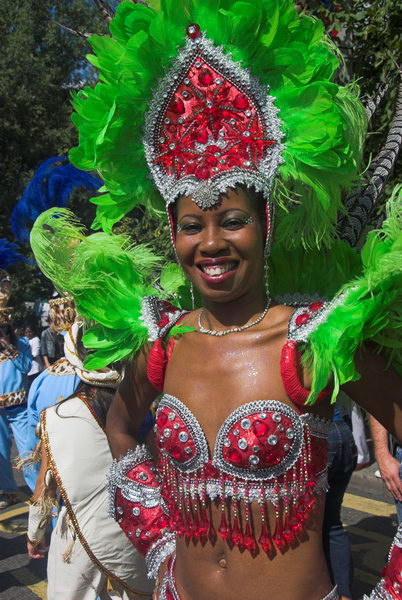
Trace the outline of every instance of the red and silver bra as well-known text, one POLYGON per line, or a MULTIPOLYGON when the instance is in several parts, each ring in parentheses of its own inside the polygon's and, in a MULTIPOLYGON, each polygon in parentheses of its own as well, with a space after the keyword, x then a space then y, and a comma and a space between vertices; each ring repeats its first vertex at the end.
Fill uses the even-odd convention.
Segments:
POLYGON ((261 400, 242 405, 230 414, 219 429, 211 457, 204 431, 193 414, 179 399, 165 393, 159 404, 155 428, 161 456, 159 467, 162 477, 161 495, 166 504, 178 535, 204 542, 217 538, 211 518, 208 501, 219 500, 222 513, 218 532, 221 537, 234 545, 242 546, 254 554, 260 545, 265 552, 272 551, 272 542, 279 548, 292 543, 302 527, 315 502, 314 495, 326 490, 327 438, 329 422, 310 413, 300 414, 288 405, 274 400, 261 400), (257 502, 260 508, 262 525, 258 537, 251 521, 251 502, 257 502), (270 534, 266 502, 274 504, 276 516, 275 530, 270 534))

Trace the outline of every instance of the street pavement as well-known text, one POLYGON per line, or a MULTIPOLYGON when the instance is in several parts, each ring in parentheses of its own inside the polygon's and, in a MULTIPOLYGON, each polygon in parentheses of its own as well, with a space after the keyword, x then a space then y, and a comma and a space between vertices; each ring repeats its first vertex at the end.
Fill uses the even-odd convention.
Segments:
MULTIPOLYGON (((396 529, 396 515, 393 503, 381 480, 375 478, 376 464, 354 474, 345 496, 342 512, 343 521, 350 535, 354 562, 354 599, 360 599, 364 593, 369 593, 380 577, 380 573, 385 563, 389 548, 396 529)), ((28 488, 21 487, 23 498, 22 502, 0 512, 0 600, 23 600, 46 599, 46 569, 45 560, 29 560, 26 553, 26 527, 28 507, 27 503, 28 495, 28 488)), ((17 482, 23 486, 21 475, 17 474, 17 482)))

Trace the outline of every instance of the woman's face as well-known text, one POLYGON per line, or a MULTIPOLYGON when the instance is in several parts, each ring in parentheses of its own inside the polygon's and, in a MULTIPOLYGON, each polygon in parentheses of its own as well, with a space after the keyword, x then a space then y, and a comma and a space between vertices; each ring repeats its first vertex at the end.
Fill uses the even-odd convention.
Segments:
POLYGON ((236 191, 229 189, 219 206, 210 210, 202 210, 187 196, 178 199, 177 215, 176 251, 182 267, 194 285, 205 299, 221 302, 236 300, 254 289, 260 291, 263 285, 264 245, 263 227, 255 201, 251 200, 242 190, 236 191))
POLYGON ((24 333, 26 338, 31 339, 33 338, 33 332, 31 328, 30 327, 26 327, 24 333))

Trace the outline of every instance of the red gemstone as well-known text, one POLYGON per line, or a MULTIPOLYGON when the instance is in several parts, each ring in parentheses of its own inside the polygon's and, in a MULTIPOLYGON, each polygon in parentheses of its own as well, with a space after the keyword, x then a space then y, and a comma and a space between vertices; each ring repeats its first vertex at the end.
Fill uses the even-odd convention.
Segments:
POLYGON ((235 517, 233 522, 232 533, 232 534, 231 538, 234 544, 238 546, 244 543, 243 539, 243 535, 239 525, 239 522, 237 517, 235 517))
POLYGON ((226 519, 225 513, 223 510, 222 514, 221 521, 218 531, 221 536, 225 541, 230 533, 230 529, 228 527, 226 519))
POLYGON ((231 463, 240 464, 242 461, 242 457, 241 455, 237 450, 232 448, 233 449, 229 449, 228 454, 228 458, 231 463))
POLYGON ((184 102, 179 98, 175 99, 170 105, 170 109, 173 113, 177 114, 181 114, 180 115, 185 113, 185 109, 184 102))
POLYGON ((249 104, 248 100, 247 99, 244 95, 240 94, 238 94, 235 98, 233 103, 235 107, 241 110, 248 108, 249 104))
POLYGON ((200 35, 200 26, 197 24, 190 24, 187 28, 187 34, 190 39, 195 39, 199 37, 200 35))
POLYGON ((208 140, 208 133, 206 129, 205 128, 203 129, 199 129, 196 134, 196 139, 198 143, 202 144, 206 144, 208 140))
POLYGON ((157 423, 158 427, 163 427, 167 421, 168 418, 166 413, 161 411, 161 412, 158 413, 157 419, 157 423))
POLYGON ((256 542, 253 534, 252 534, 249 522, 247 522, 244 535, 243 542, 248 551, 252 553, 256 552, 257 548, 256 542))
POLYGON ((309 313, 305 312, 300 315, 298 315, 295 321, 296 325, 298 326, 303 325, 309 321, 310 317, 309 313))
POLYGON ((258 420, 257 420, 252 424, 252 429, 256 436, 259 437, 266 435, 268 428, 267 424, 262 421, 258 420))
POLYGON ((204 87, 211 85, 213 82, 213 76, 212 72, 208 69, 205 69, 199 74, 198 78, 199 84, 204 87))
POLYGON ((169 453, 172 457, 173 458, 177 460, 181 458, 182 456, 182 449, 177 446, 172 446, 169 451, 169 453))
POLYGON ((261 533, 258 540, 259 545, 260 545, 264 552, 268 553, 272 552, 273 548, 273 545, 270 537, 268 531, 267 527, 265 523, 262 523, 261 533))
POLYGON ((212 545, 215 545, 217 539, 217 535, 214 527, 212 522, 211 520, 208 535, 208 537, 212 545))
POLYGON ((316 311, 323 307, 324 304, 321 302, 314 302, 309 305, 309 309, 313 311, 316 311))
POLYGON ((205 180, 209 178, 209 170, 208 168, 204 166, 197 167, 195 174, 199 179, 201 179, 205 180))

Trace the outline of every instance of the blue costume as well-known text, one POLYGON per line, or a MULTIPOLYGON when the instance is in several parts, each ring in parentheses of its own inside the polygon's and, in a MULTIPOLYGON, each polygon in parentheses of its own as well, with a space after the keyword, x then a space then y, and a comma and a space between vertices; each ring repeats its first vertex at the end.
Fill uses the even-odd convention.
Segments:
MULTIPOLYGON (((7 493, 16 493, 18 489, 13 475, 10 456, 12 435, 13 433, 19 454, 22 459, 28 452, 28 420, 26 398, 26 375, 31 368, 32 358, 29 343, 23 337, 17 341, 15 356, 6 352, 0 353, 0 489, 7 493)), ((35 484, 35 477, 32 467, 22 469, 27 486, 33 489, 35 484)))

